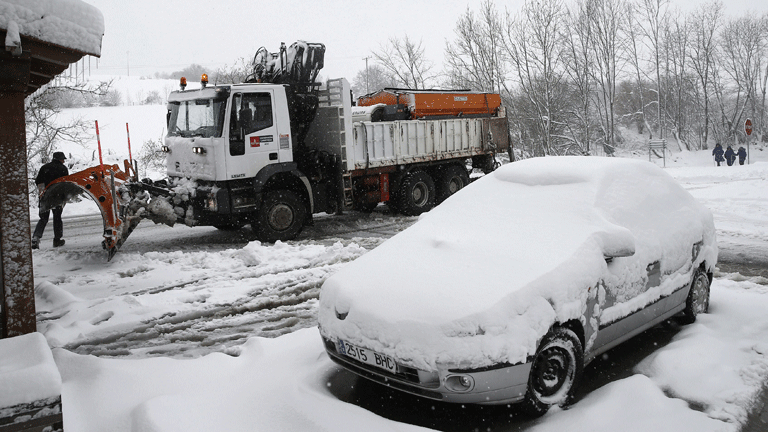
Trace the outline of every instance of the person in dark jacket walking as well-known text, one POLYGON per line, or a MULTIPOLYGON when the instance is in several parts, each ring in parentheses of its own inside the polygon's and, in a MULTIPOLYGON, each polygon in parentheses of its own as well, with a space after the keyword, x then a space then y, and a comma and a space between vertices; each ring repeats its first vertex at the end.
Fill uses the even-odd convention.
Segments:
POLYGON ((722 148, 721 144, 717 143, 715 147, 712 152, 718 167, 724 160, 723 155, 724 152, 722 148))
POLYGON ((737 153, 740 165, 744 165, 747 155, 745 148, 742 146, 740 146, 737 153))
POLYGON ((736 158, 736 154, 735 153, 730 145, 729 144, 725 152, 725 158, 728 166, 732 166, 736 158))
MULTIPOLYGON (((53 213, 53 219, 54 234, 53 247, 59 247, 65 245, 65 240, 62 239, 63 233, 63 223, 62 218, 63 206, 58 206, 52 209, 43 209, 40 205, 39 214, 39 220, 34 231, 32 239, 32 248, 35 249, 39 248, 39 242, 42 236, 50 216, 51 210, 53 213)), ((35 180, 40 194, 53 181, 61 177, 69 175, 67 167, 64 163, 66 157, 63 152, 54 152, 52 161, 46 164, 41 167, 35 180)))

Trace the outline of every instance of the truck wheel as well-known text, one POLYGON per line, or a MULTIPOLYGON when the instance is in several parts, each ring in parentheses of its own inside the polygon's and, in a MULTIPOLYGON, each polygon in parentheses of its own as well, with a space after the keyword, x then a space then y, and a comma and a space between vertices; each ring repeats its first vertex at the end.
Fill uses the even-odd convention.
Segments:
POLYGON ((469 176, 466 170, 456 165, 451 165, 440 171, 439 170, 436 186, 436 204, 440 203, 469 184, 469 176))
POLYGON ((267 192, 257 213, 254 230, 260 241, 273 243, 279 240, 284 241, 294 239, 302 230, 306 216, 306 207, 304 203, 294 192, 285 190, 267 192))
POLYGON ((403 178, 397 191, 396 206, 404 215, 415 216, 430 210, 434 206, 435 200, 435 187, 434 182, 430 176, 424 171, 415 171, 408 174, 403 178))

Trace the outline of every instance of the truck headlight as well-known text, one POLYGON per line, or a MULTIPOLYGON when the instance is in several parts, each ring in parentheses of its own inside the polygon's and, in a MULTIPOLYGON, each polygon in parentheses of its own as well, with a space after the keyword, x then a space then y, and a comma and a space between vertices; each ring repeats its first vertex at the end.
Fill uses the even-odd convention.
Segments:
POLYGON ((171 153, 171 149, 167 146, 163 145, 161 148, 161 151, 165 153, 171 153))
POLYGON ((206 154, 206 149, 203 147, 193 147, 192 150, 193 153, 201 155, 206 154))

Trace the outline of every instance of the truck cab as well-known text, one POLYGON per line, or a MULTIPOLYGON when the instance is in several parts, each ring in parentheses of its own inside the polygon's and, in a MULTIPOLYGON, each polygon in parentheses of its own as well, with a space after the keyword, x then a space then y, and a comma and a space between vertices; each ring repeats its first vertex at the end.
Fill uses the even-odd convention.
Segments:
POLYGON ((292 133, 285 85, 251 83, 203 87, 199 89, 174 91, 168 97, 168 131, 163 148, 166 153, 168 178, 177 195, 186 193, 190 198, 174 208, 175 214, 188 225, 211 225, 223 229, 235 229, 253 222, 270 184, 284 180, 302 202, 295 210, 304 213, 311 211, 308 184, 294 162, 292 133))
POLYGON ((186 178, 214 182, 253 177, 267 165, 293 162, 290 123, 284 86, 271 84, 244 84, 208 87, 197 90, 186 90, 171 92, 168 102, 168 133, 165 139, 165 150, 167 154, 167 172, 170 177, 186 178))

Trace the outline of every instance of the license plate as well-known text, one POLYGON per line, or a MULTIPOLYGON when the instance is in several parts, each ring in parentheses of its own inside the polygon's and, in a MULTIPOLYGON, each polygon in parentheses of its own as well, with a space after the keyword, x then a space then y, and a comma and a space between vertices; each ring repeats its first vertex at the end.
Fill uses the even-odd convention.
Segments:
POLYGON ((358 347, 340 339, 338 339, 336 346, 338 353, 357 360, 366 364, 380 368, 388 371, 394 373, 397 371, 397 366, 395 360, 391 357, 374 351, 369 349, 358 347))

